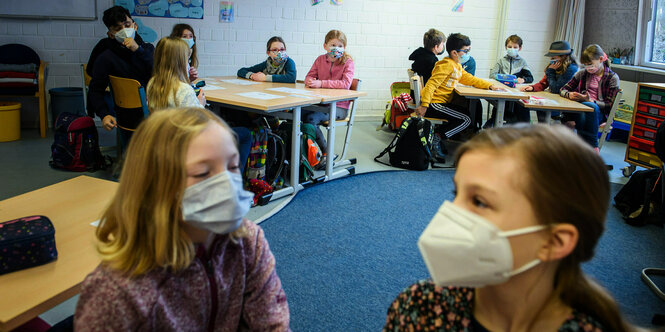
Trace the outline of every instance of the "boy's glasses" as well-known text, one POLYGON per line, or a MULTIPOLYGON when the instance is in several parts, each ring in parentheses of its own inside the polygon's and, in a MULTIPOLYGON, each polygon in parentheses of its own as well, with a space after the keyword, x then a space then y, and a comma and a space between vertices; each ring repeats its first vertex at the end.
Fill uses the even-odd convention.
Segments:
POLYGON ((459 53, 463 53, 467 54, 472 50, 470 49, 461 49, 459 50, 455 50, 459 53))
POLYGON ((118 25, 116 25, 112 27, 113 31, 117 31, 116 32, 121 30, 124 28, 132 28, 133 26, 134 21, 131 19, 128 20, 118 25))
POLYGON ((284 48, 280 48, 282 49, 270 49, 270 52, 276 52, 274 53, 279 52, 281 52, 279 51, 283 52, 287 50, 284 48))

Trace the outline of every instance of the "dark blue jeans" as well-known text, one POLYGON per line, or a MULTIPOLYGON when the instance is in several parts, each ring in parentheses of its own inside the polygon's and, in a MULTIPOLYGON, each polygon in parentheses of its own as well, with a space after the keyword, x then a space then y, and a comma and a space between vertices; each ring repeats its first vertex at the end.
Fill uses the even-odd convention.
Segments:
POLYGON ((583 102, 582 104, 593 108, 593 112, 584 112, 566 113, 566 119, 575 121, 575 129, 577 130, 577 134, 586 142, 595 148, 598 147, 598 131, 600 112, 598 105, 592 102, 583 102))

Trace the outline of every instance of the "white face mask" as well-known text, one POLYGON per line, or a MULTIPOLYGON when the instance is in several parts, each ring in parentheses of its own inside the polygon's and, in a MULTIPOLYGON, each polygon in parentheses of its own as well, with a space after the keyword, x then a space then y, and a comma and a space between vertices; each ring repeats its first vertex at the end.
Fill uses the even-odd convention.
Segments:
POLYGON ((478 287, 503 283, 513 276, 530 269, 539 264, 540 260, 536 259, 513 271, 513 256, 508 237, 535 232, 548 227, 543 225, 534 226, 508 231, 502 231, 484 218, 455 205, 451 202, 445 201, 418 240, 418 247, 434 282, 441 286, 478 287))
POLYGON ((183 220, 199 228, 207 230, 217 234, 224 234, 232 232, 239 228, 242 223, 242 219, 250 209, 254 194, 243 189, 241 174, 225 171, 186 188, 182 202, 183 220))
POLYGON ((123 43, 125 38, 134 38, 135 32, 134 28, 123 28, 123 29, 117 32, 114 36, 117 41, 121 43, 123 43))
POLYGON ((519 49, 515 48, 507 48, 506 50, 508 55, 511 57, 515 57, 514 58, 518 56, 519 49))

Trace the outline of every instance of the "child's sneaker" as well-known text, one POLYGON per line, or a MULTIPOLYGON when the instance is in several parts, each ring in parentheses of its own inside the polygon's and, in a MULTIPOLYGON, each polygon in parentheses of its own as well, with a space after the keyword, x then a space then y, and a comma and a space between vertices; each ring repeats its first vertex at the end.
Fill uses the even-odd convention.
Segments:
POLYGON ((445 163, 445 152, 443 146, 443 142, 439 134, 435 133, 433 136, 432 145, 432 149, 434 153, 433 157, 439 162, 445 163))

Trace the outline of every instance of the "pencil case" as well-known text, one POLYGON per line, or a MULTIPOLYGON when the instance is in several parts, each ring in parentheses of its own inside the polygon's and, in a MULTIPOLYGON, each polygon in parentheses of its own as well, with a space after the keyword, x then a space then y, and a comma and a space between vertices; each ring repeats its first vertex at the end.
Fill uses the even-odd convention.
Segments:
POLYGON ((497 74, 496 76, 496 80, 505 85, 509 87, 513 88, 515 87, 517 82, 517 78, 515 75, 503 74, 497 74))
POLYGON ((48 263, 57 259, 57 252, 55 242, 55 230, 50 220, 44 216, 29 216, 0 223, 0 275, 48 263))

